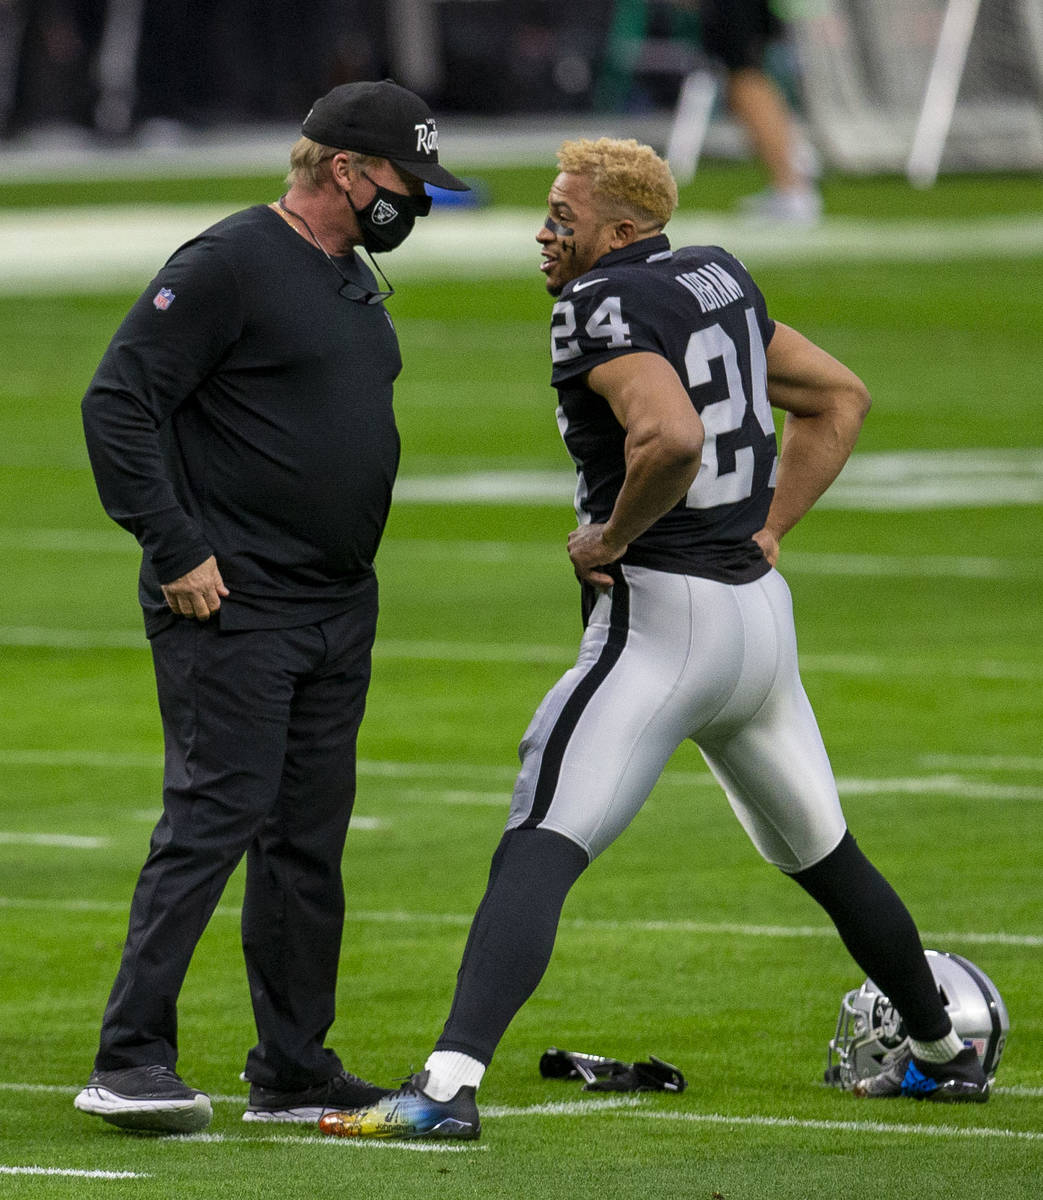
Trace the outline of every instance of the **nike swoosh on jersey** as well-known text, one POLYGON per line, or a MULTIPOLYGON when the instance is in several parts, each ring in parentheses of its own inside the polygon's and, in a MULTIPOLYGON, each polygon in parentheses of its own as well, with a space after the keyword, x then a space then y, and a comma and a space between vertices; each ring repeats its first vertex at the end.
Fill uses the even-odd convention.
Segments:
POLYGON ((571 291, 576 292, 598 283, 608 281, 608 277, 600 277, 596 279, 587 281, 574 283, 571 291))

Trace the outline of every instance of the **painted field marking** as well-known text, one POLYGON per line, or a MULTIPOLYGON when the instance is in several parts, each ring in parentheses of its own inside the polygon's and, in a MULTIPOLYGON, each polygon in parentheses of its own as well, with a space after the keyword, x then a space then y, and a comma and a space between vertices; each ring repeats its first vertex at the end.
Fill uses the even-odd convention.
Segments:
POLYGON ((836 782, 840 795, 875 795, 886 794, 958 796, 975 799, 998 800, 1043 801, 1043 786, 1015 785, 976 782, 952 775, 908 778, 866 779, 838 778, 836 782))
POLYGON ((1043 772, 1043 756, 991 755, 948 754, 923 754, 918 761, 927 768, 1022 772, 1023 771, 1036 771, 1043 772))
MULTIPOLYGON (((762 937, 772 939, 836 938, 836 930, 831 926, 787 926, 721 922, 676 921, 654 920, 632 921, 588 920, 581 918, 562 918, 562 927, 573 927, 593 932, 618 930, 624 932, 683 934, 718 936, 762 937)), ((921 930, 921 936, 926 941, 948 944, 960 941, 976 944, 1032 947, 1043 946, 1043 935, 921 930)), ((376 919, 375 914, 359 914, 361 919, 376 919)), ((409 919, 423 919, 418 914, 409 919)))
POLYGON ((488 1145, 475 1142, 464 1145, 399 1139, 341 1138, 322 1136, 316 1131, 315 1136, 299 1135, 270 1135, 257 1137, 243 1134, 200 1133, 168 1136, 157 1140, 156 1144, 173 1145, 194 1143, 292 1145, 307 1145, 311 1147, 329 1147, 335 1149, 377 1150, 443 1154, 448 1153, 470 1153, 489 1150, 488 1145))
MULTIPOLYGON (((351 821, 351 829, 355 831, 376 831, 386 829, 390 823, 384 818, 373 816, 353 815, 351 821)), ((161 814, 160 810, 142 809, 134 811, 129 814, 130 819, 141 823, 154 824, 159 818, 161 814)))
POLYGON ((434 803, 458 806, 499 807, 506 812, 509 802, 509 795, 505 792, 487 792, 429 789, 421 790, 405 789, 394 792, 391 796, 394 800, 427 804, 434 803))
POLYGON ((33 1166, 14 1166, 0 1165, 0 1175, 21 1176, 53 1176, 108 1180, 141 1179, 152 1178, 149 1174, 127 1171, 114 1171, 33 1166))
POLYGON ((46 552, 99 553, 116 553, 140 557, 141 550, 135 539, 117 529, 108 530, 19 527, 0 529, 0 550, 26 550, 46 552))
POLYGON ((125 752, 102 752, 86 750, 46 750, 0 749, 0 765, 27 767, 65 767, 111 769, 161 768, 163 764, 163 753, 125 752))
MULTIPOLYGON (((99 752, 87 750, 0 749, 0 765, 33 767, 78 767, 108 769, 162 768, 163 752, 99 752)), ((442 779, 446 777, 488 782, 494 779, 513 780, 518 768, 501 764, 434 763, 361 760, 357 765, 358 774, 391 779, 442 779)))
MULTIPOLYGON (((586 1118, 603 1114, 621 1115, 644 1120, 664 1120, 739 1128, 750 1127, 786 1130, 790 1129, 861 1134, 906 1136, 963 1140, 1043 1141, 1043 1132, 996 1127, 939 1125, 871 1120, 846 1120, 706 1113, 653 1109, 639 1095, 610 1098, 547 1103, 519 1106, 490 1106, 481 1110, 482 1119, 519 1118, 586 1118)), ((157 1146, 190 1142, 215 1143, 250 1143, 370 1147, 432 1152, 464 1152, 485 1148, 479 1145, 464 1146, 391 1139, 343 1139, 301 1134, 256 1135, 204 1133, 179 1135, 157 1141, 157 1146)), ((83 1174, 47 1168, 15 1168, 11 1172, 83 1174)), ((245 1105, 245 1097, 213 1097, 213 1101, 245 1105)), ((0 1088, 22 1091, 22 1084, 0 1084, 0 1088)), ((118 1173, 101 1173, 101 1177, 134 1177, 118 1173)), ((1006 1089, 1010 1094, 1018 1094, 1017 1089, 1006 1089)))
MULTIPOLYGON (((783 571, 834 576, 993 579, 1039 578, 1040 572, 1035 564, 1022 558, 966 555, 901 555, 786 551, 783 571)), ((548 541, 528 542, 481 539, 436 539, 400 538, 387 535, 381 545, 382 560, 392 556, 412 563, 419 559, 497 565, 529 558, 548 564, 563 563, 566 557, 561 547, 548 541)), ((0 549, 27 550, 62 553, 120 553, 137 558, 141 551, 133 538, 115 529, 111 534, 102 529, 24 528, 0 528, 0 549)))
MULTIPOLYGON (((551 1100, 542 1104, 481 1106, 481 1118, 544 1116, 587 1116, 618 1109, 641 1109, 647 1098, 639 1096, 618 1096, 577 1100, 551 1100)), ((797 1119, 786 1117, 726 1117, 719 1114, 705 1115, 674 1111, 645 1110, 632 1114, 638 1116, 670 1118, 680 1121, 704 1121, 746 1123, 766 1122, 781 1123, 797 1119)), ((318 1141, 304 1136, 269 1134, 261 1138, 235 1134, 199 1133, 178 1135, 162 1141, 318 1141)), ((0 1082, 0 1092, 39 1092, 53 1096, 74 1096, 80 1087, 61 1084, 20 1084, 16 1082, 0 1082)), ((1043 1099, 1043 1088, 1016 1084, 1006 1087, 993 1087, 993 1095, 1032 1100, 1043 1099)), ((211 1103, 231 1105, 244 1110, 248 1099, 244 1096, 223 1096, 219 1093, 210 1093, 211 1103)), ((876 1122, 826 1122, 830 1128, 855 1128, 872 1132, 878 1127, 876 1122)), ((908 1126, 907 1132, 919 1133, 923 1129, 932 1130, 947 1127, 939 1126, 908 1126)), ((907 1127, 881 1121, 880 1127, 887 1130, 903 1130, 907 1127)), ((322 1142, 350 1139, 323 1138, 322 1142)), ((1043 1138, 1043 1133, 1032 1133, 1033 1138, 1043 1138)), ((1001 1130, 997 1135, 1006 1136, 1008 1132, 1001 1130)))
MULTIPOLYGON (((1039 666, 1031 662, 953 659, 932 663, 905 656, 830 654, 802 654, 799 665, 804 672, 864 676, 890 675, 923 677, 930 674, 955 677, 1006 680, 1039 680, 1039 666)), ((576 645, 568 647, 522 643, 511 644, 391 639, 378 640, 373 650, 376 659, 487 663, 544 663, 565 668, 575 661, 576 645)), ((4 632, 0 628, 0 642, 4 632)))
MULTIPOLYGON (((937 795, 947 797, 957 796, 983 800, 1043 801, 1043 786, 1001 784, 968 780, 956 775, 901 778, 861 779, 839 777, 836 781, 839 794, 854 796, 877 795, 937 795)), ((408 789, 392 793, 392 799, 415 802, 442 803, 452 805, 503 806, 506 811, 509 798, 506 794, 455 790, 428 789, 423 791, 408 789)), ((720 791, 720 786, 710 774, 676 771, 658 781, 657 786, 704 787, 720 791)))
POLYGON ((962 679, 966 678, 1039 682, 1040 666, 1030 661, 973 660, 933 662, 910 655, 901 658, 877 655, 808 654, 800 656, 800 670, 805 673, 847 674, 854 676, 913 676, 921 679, 932 675, 962 679))
POLYGON ((444 779, 447 775, 455 780, 465 780, 487 783, 497 779, 512 783, 517 773, 517 766, 504 764, 492 764, 452 763, 445 769, 438 763, 415 763, 378 760, 361 760, 358 765, 359 773, 372 777, 396 779, 444 779))
MULTIPOLYGON (((691 920, 649 920, 615 921, 563 917, 561 923, 562 930, 574 929, 596 934, 600 932, 662 933, 670 935, 757 937, 772 939, 799 939, 836 938, 833 926, 789 926, 724 922, 702 922, 691 920)), ((0 909, 126 916, 127 902, 80 899, 56 900, 0 896, 0 909)), ((473 913, 443 913, 396 911, 364 911, 349 913, 349 921, 362 923, 467 928, 473 920, 473 913)), ((1021 934, 1004 932, 942 931, 922 930, 922 937, 934 943, 950 945, 958 943, 1012 947, 1043 947, 1043 934, 1021 934)), ((217 916, 238 919, 242 916, 240 906, 220 905, 214 910, 217 916)))
MULTIPOLYGON (((100 752, 85 750, 0 749, 0 766, 81 767, 105 769, 161 768, 163 760, 162 752, 100 752)), ((505 764, 402 762, 362 759, 356 767, 360 775, 376 778, 412 780, 417 779, 441 780, 447 777, 487 784, 498 781, 512 783, 517 773, 517 766, 505 764)), ((918 759, 927 767, 1003 772, 1043 771, 1043 758, 1032 756, 976 756, 927 754, 918 759)), ((708 772, 670 769, 661 777, 660 784, 719 786, 708 772)), ((905 782, 912 788, 923 788, 923 777, 850 780, 853 789, 868 788, 902 790, 905 782)), ((958 786, 961 776, 930 776, 930 787, 958 786)), ((416 793, 407 789, 402 795, 412 800, 416 793)))
POLYGON ((1043 1132, 1014 1130, 1004 1128, 937 1125, 924 1125, 875 1121, 848 1121, 759 1116, 732 1116, 716 1113, 691 1113, 648 1110, 627 1114, 642 1119, 658 1119, 741 1127, 788 1128, 836 1132, 905 1135, 962 1139, 985 1139, 992 1138, 1008 1140, 1043 1141, 1043 1132))
MULTIPOLYGON (((1038 681, 1040 667, 1031 661, 969 660, 961 659, 927 662, 907 656, 828 654, 803 654, 799 660, 802 672, 862 676, 912 676, 921 678, 928 675, 966 679, 989 679, 997 681, 1038 681)), ((486 663, 537 663, 565 667, 574 663, 577 647, 518 643, 509 644, 397 639, 378 639, 374 649, 375 659, 486 663)), ((121 649, 148 650, 142 631, 80 630, 30 626, 26 627, 0 626, 0 646, 69 649, 74 650, 121 649)))
POLYGON ((935 555, 914 556, 844 553, 784 551, 779 568, 784 573, 861 577, 996 579, 1039 578, 1040 572, 1036 564, 1017 559, 1000 557, 935 555))
MULTIPOLYGON (((138 204, 16 209, 0 212, 0 263, 4 267, 0 294, 20 294, 53 290, 91 292, 114 286, 141 288, 177 246, 229 214, 232 206, 138 204)), ((786 232, 775 227, 758 229, 731 215, 696 210, 675 216, 669 227, 673 244, 723 244, 755 267, 774 262, 845 261, 915 261, 1006 256, 1018 259, 1043 250, 1043 222, 1037 214, 951 219, 896 218, 879 220, 830 215, 815 229, 786 232)), ((411 240, 396 254, 396 270, 403 279, 429 276, 467 278, 518 276, 538 280, 538 250, 533 237, 544 216, 538 209, 499 207, 473 211, 434 211, 424 237, 411 240)))
MULTIPOLYGON (((1001 783, 971 779, 956 774, 871 779, 838 777, 836 781, 840 795, 932 795, 1001 801, 1028 802, 1043 801, 1043 786, 1001 783)), ((447 776, 489 784, 513 782, 518 769, 507 765, 398 763, 361 760, 357 769, 360 777, 391 779, 443 779, 447 776)), ((160 768, 163 756, 71 751, 0 750, 0 766, 131 768, 160 768)), ((484 806, 507 805, 508 795, 494 792, 459 789, 409 789, 391 793, 392 800, 484 806)), ((0 834, 0 843, 19 841, 90 848, 109 844, 105 839, 79 838, 45 834, 0 834)), ((716 789, 719 785, 708 772, 675 770, 666 772, 657 786, 703 787, 716 789)), ((363 830, 380 828, 380 818, 361 815, 355 818, 355 828, 363 830)), ((158 820, 158 812, 143 809, 133 814, 137 820, 158 820)), ((1007 769, 989 759, 987 770, 1007 769)), ((1026 770, 1036 769, 1032 758, 1024 760, 1026 770)))
MULTIPOLYGON (((852 511, 924 511, 957 508, 983 508, 1043 504, 1043 452, 1030 448, 978 448, 941 451, 902 451, 869 453, 853 456, 832 486, 816 503, 816 508, 852 511)), ((395 502, 423 504, 555 505, 571 503, 576 484, 574 474, 560 469, 490 470, 398 478, 395 487, 395 502)))
POLYGON ((622 1096, 618 1097, 586 1100, 546 1102, 527 1106, 490 1106, 481 1108, 481 1117, 495 1119, 507 1117, 542 1116, 585 1116, 591 1113, 640 1108, 645 1102, 641 1096, 622 1096))
POLYGON ((133 649, 146 650, 148 645, 143 631, 121 630, 91 630, 38 627, 34 626, 22 627, 2 626, 0 630, 0 645, 12 647, 68 649, 77 650, 112 649, 133 649))
MULTIPOLYGON (((854 455, 833 485, 816 503, 816 508, 852 511, 919 511, 1043 504, 1043 451, 1029 447, 1002 448, 979 447, 932 451, 894 451, 854 455)), ((480 503, 499 506, 571 505, 576 485, 575 473, 563 468, 493 469, 418 476, 400 475, 395 486, 395 503, 454 505, 480 503)), ((3 535, 15 549, 20 538, 30 539, 27 549, 72 550, 76 539, 59 530, 34 530, 21 534, 15 531, 3 535), (34 546, 31 539, 41 539, 42 545, 34 546)), ((83 531, 83 550, 94 553, 99 545, 109 552, 117 544, 103 531, 83 531)), ((17 466, 49 465, 18 460, 17 466)), ((843 556, 838 556, 837 569, 844 569, 843 556)), ((127 538, 129 554, 134 548, 133 539, 127 538)))
POLYGON ((42 833, 0 832, 0 845, 27 845, 82 849, 100 849, 109 846, 110 842, 108 838, 100 837, 42 833))
MULTIPOLYGON (((902 778, 860 779, 839 777, 836 781, 839 793, 846 796, 899 795, 937 795, 949 798, 955 796, 975 799, 1025 802, 1043 801, 1043 786, 1017 785, 968 780, 955 775, 902 778)), ((398 789, 389 795, 391 800, 425 804, 444 804, 454 806, 502 807, 506 811, 510 798, 508 792, 469 791, 454 789, 398 789)), ((657 786, 699 787, 719 791, 721 785, 708 773, 674 771, 658 780, 657 786)))

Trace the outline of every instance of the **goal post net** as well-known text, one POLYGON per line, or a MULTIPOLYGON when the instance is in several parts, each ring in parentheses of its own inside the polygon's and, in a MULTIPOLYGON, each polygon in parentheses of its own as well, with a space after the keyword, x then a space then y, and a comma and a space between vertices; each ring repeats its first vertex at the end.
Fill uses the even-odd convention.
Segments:
POLYGON ((1043 169, 1043 0, 779 0, 790 23, 798 58, 805 117, 822 157, 830 165, 851 173, 906 172, 913 183, 929 186, 939 171, 1043 169))

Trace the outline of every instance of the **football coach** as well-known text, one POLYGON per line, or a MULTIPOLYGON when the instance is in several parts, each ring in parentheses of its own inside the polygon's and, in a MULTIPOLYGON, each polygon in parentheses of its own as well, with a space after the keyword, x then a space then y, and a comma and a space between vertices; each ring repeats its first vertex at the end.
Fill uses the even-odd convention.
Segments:
POLYGON ((432 206, 424 183, 456 191, 468 187, 438 163, 438 128, 424 100, 390 81, 342 84, 314 103, 292 152, 285 196, 232 214, 178 249, 130 310, 100 362, 81 406, 91 463, 103 508, 142 545, 139 594, 153 657, 165 745, 163 809, 132 899, 128 937, 104 1017, 94 1070, 74 1105, 122 1128, 185 1133, 206 1127, 212 1112, 209 1097, 178 1076, 177 1002, 191 957, 235 866, 247 856, 242 938, 258 1040, 245 1059, 250 1091, 245 1119, 314 1121, 325 1109, 370 1103, 385 1092, 348 1072, 324 1040, 331 1023, 345 903, 340 864, 355 793, 356 737, 364 709, 378 606, 374 560, 387 516, 400 452, 391 396, 401 363, 395 330, 383 302, 391 293, 356 252, 392 251, 432 206))

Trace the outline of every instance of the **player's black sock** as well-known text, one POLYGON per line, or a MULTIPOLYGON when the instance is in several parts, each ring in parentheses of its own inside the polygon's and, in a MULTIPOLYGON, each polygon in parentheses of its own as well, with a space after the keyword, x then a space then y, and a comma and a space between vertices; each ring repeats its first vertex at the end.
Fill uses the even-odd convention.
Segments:
POLYGON ((909 1034, 922 1042, 944 1038, 952 1026, 939 996, 938 988, 925 959, 916 925, 897 893, 861 851, 848 830, 835 850, 819 863, 791 876, 827 911, 852 957, 899 1010, 909 1034))
POLYGON ((587 855, 578 845, 560 834, 538 829, 519 829, 506 832, 493 858, 487 889, 473 921, 458 976, 452 1009, 435 1049, 460 1051, 488 1064, 511 1019, 537 987, 551 956, 561 911, 567 892, 588 864, 587 855))

